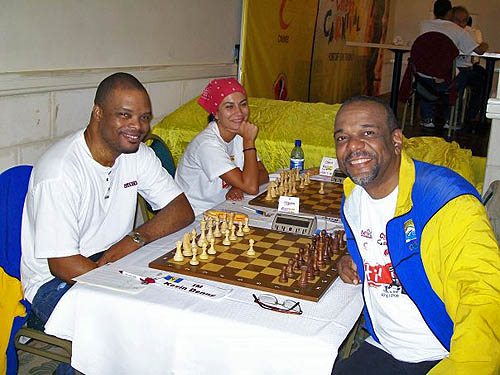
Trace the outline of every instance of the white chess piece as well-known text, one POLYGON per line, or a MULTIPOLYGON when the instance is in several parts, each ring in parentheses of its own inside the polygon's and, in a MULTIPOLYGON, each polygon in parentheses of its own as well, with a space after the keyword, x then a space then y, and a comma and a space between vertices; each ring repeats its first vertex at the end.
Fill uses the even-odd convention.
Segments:
POLYGON ((221 230, 220 232, 219 226, 220 222, 218 216, 216 219, 216 222, 214 234, 215 238, 220 238, 222 235, 221 230))
POLYGON ((203 260, 207 260, 208 259, 207 248, 207 243, 203 243, 202 246, 202 251, 199 257, 199 259, 203 260))
POLYGON ((177 241, 176 244, 176 252, 174 256, 173 260, 179 262, 184 260, 184 256, 183 256, 181 248, 183 243, 182 241, 177 241))
POLYGON ((323 194, 325 194, 324 188, 324 184, 322 181, 320 184, 320 188, 318 192, 318 193, 322 195, 323 194))
POLYGON ((209 243, 211 239, 214 238, 213 233, 213 219, 211 218, 209 218, 208 223, 208 232, 206 236, 206 239, 209 243))
POLYGON ((192 237, 191 247, 191 251, 194 253, 196 251, 197 251, 196 237, 192 237))
POLYGON ((229 239, 229 240, 234 241, 238 240, 237 239, 235 232, 236 228, 234 224, 232 224, 231 227, 231 233, 229 239))
POLYGON ((231 242, 229 238, 229 230, 227 230, 225 234, 225 237, 222 243, 223 245, 227 246, 231 245, 231 242))
POLYGON ((210 255, 215 255, 216 253, 216 251, 214 247, 215 240, 213 237, 210 241, 210 247, 207 252, 210 255))
POLYGON ((185 233, 183 240, 183 255, 186 256, 192 256, 192 254, 190 242, 190 235, 189 233, 185 233))
POLYGON ((236 236, 241 237, 245 236, 244 235, 243 227, 243 223, 244 222, 240 221, 238 223, 238 230, 236 234, 236 236))
POLYGON ((197 244, 200 248, 205 243, 207 243, 206 236, 206 223, 207 223, 203 218, 200 222, 201 231, 199 232, 201 233, 197 243, 197 244))
POLYGON ((245 225, 243 229, 244 234, 245 233, 249 233, 250 231, 249 224, 248 226, 249 222, 249 218, 247 216, 245 219, 245 225))
POLYGON ((225 218, 224 218, 221 225, 221 234, 224 235, 225 235, 228 230, 227 222, 225 218))
POLYGON ((256 254, 253 248, 254 242, 254 240, 253 239, 249 239, 249 249, 247 251, 247 255, 252 256, 254 256, 256 254))
POLYGON ((193 248, 192 251, 193 253, 192 258, 189 263, 194 266, 195 266, 199 264, 199 260, 198 262, 196 255, 197 257, 197 248, 193 248))

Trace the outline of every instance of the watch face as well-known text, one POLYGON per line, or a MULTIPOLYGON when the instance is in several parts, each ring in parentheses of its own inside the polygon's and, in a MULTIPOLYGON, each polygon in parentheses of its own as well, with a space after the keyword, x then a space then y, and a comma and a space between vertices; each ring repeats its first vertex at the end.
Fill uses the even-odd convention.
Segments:
POLYGON ((143 239, 141 234, 137 232, 132 232, 134 233, 130 233, 129 235, 133 241, 137 243, 138 244, 143 245, 145 241, 143 239))

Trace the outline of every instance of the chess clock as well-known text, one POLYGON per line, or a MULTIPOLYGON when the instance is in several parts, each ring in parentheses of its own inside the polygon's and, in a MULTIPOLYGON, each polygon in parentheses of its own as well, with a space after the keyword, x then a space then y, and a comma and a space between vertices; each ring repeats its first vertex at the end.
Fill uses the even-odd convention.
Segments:
POLYGON ((275 216, 272 224, 271 229, 276 231, 289 233, 299 235, 313 236, 317 227, 317 220, 315 216, 302 216, 278 212, 275 216))
POLYGON ((331 178, 331 181, 335 183, 342 184, 347 176, 343 173, 341 169, 337 168, 334 172, 331 178))

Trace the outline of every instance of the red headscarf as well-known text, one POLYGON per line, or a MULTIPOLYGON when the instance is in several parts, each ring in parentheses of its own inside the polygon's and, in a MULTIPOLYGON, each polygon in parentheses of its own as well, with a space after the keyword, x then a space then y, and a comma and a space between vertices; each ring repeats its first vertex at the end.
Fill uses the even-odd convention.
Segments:
POLYGON ((235 78, 219 78, 211 81, 206 87, 202 93, 197 103, 204 108, 208 112, 215 116, 217 112, 220 105, 225 97, 235 92, 240 92, 247 96, 245 89, 239 83, 235 78))

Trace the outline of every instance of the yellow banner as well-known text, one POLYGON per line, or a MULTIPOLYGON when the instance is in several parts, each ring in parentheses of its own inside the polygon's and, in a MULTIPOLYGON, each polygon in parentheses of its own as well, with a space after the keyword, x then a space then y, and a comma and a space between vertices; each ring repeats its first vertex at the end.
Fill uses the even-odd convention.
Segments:
POLYGON ((369 48, 348 47, 344 44, 346 40, 376 43, 384 43, 389 15, 390 0, 320 0, 315 35, 311 85, 309 101, 314 102, 339 103, 352 96, 360 94, 377 95, 379 91, 382 72, 383 56, 383 49, 369 48))
POLYGON ((241 71, 240 79, 250 96, 286 100, 308 101, 310 72, 315 23, 317 12, 318 0, 245 0, 243 6, 243 23, 241 71))

